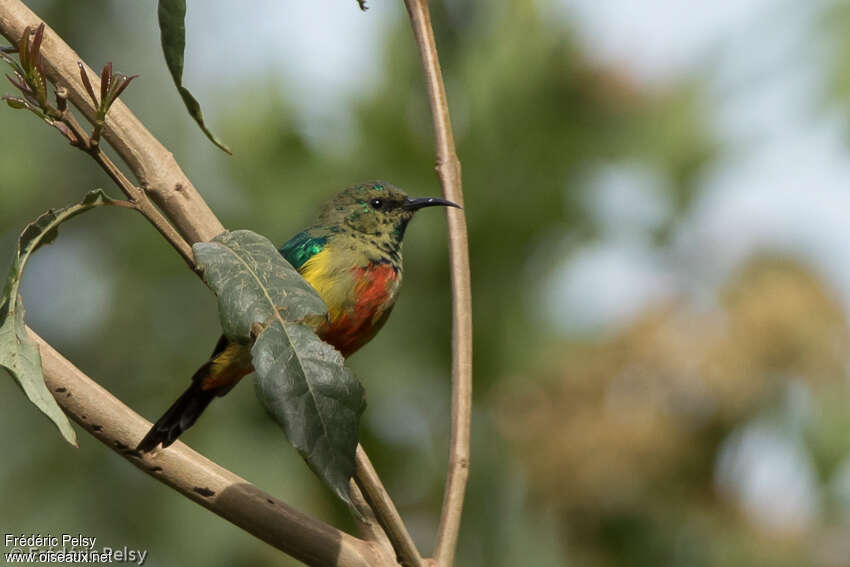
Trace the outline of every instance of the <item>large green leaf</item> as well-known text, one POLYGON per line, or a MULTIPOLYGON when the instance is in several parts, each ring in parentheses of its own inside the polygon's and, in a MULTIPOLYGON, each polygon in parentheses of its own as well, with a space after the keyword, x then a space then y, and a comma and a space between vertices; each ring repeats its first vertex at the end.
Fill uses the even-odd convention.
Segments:
POLYGON ((19 292, 20 281, 26 264, 33 252, 41 245, 49 243, 56 239, 58 226, 70 218, 98 206, 112 204, 111 200, 100 189, 89 193, 80 203, 56 210, 49 210, 27 226, 20 236, 16 253, 0 301, 0 366, 6 369, 24 391, 31 402, 53 421, 66 440, 76 446, 76 434, 70 423, 45 384, 38 345, 26 333, 23 302, 19 292))
POLYGON ((365 408, 364 390, 352 372, 343 366, 343 356, 332 347, 323 342, 305 325, 288 323, 275 320, 257 339, 251 351, 257 378, 256 382, 258 394, 270 412, 281 425, 287 437, 302 455, 311 467, 342 499, 350 504, 349 483, 355 468, 355 451, 358 443, 359 419, 365 408))
POLYGON ((159 0, 158 7, 158 16, 161 34, 161 42, 167 65, 180 95, 188 111, 210 141, 228 154, 232 153, 229 147, 216 137, 206 126, 200 105, 188 89, 183 86, 182 81, 184 63, 186 0, 159 0))
POLYGON ((256 374, 258 395, 274 419, 280 424, 289 440, 311 467, 342 499, 350 504, 349 481, 354 472, 354 457, 358 439, 360 416, 365 408, 364 390, 352 372, 344 367, 341 354, 316 336, 312 329, 325 320, 325 306, 318 294, 281 255, 268 239, 250 231, 236 231, 222 234, 210 242, 194 244, 193 248, 196 260, 206 282, 218 297, 221 322, 225 333, 231 340, 247 343, 256 338, 251 351, 256 374))

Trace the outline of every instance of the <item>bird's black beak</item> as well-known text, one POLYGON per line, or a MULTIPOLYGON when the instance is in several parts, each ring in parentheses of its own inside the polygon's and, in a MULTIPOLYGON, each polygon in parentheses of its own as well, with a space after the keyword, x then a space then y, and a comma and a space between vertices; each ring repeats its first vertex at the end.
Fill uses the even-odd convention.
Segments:
POLYGON ((425 207, 438 206, 446 206, 458 208, 462 208, 458 205, 450 201, 444 199, 428 197, 430 198, 408 198, 406 202, 401 207, 406 210, 415 211, 425 207))

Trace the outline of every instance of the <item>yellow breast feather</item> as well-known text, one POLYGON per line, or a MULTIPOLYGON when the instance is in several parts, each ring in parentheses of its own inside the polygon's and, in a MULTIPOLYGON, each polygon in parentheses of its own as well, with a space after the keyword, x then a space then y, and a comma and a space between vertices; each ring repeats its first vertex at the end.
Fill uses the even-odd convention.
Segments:
POLYGON ((337 255, 333 254, 327 246, 321 251, 314 255, 301 266, 299 272, 318 293, 327 306, 330 320, 334 320, 348 307, 352 300, 349 296, 352 288, 350 265, 338 261, 337 255))

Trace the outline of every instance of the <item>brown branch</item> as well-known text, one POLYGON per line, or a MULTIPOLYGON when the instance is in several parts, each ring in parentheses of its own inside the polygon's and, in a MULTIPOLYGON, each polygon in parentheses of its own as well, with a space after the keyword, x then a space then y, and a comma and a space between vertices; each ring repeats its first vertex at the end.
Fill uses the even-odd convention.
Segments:
POLYGON ((355 480, 351 478, 350 483, 350 494, 353 504, 361 515, 361 518, 355 518, 359 526, 361 532, 367 541, 374 542, 377 551, 383 554, 388 564, 396 566, 398 564, 395 551, 393 545, 380 523, 377 519, 373 510, 363 493, 358 486, 355 480))
POLYGON ((47 385, 64 411, 82 427, 103 443, 120 454, 136 467, 237 526, 308 565, 342 567, 396 566, 395 560, 391 562, 374 545, 349 535, 294 509, 179 442, 165 450, 143 455, 133 449, 150 427, 150 423, 127 407, 104 388, 92 380, 55 350, 30 329, 29 334, 39 345, 47 385))
MULTIPOLYGON (((469 466, 469 444, 472 389, 472 313, 467 231, 464 211, 450 207, 447 211, 453 302, 452 418, 448 475, 434 556, 439 566, 450 567, 453 563, 460 525, 469 466)), ((445 198, 463 205, 460 161, 456 154, 448 107, 427 0, 405 0, 413 31, 419 50, 427 87, 434 125, 436 149, 436 170, 441 182, 445 198)))
POLYGON ((402 519, 362 446, 358 445, 356 452, 356 482, 362 490, 366 499, 382 527, 387 537, 396 551, 401 562, 406 567, 423 567, 423 560, 404 524, 402 519))
MULTIPOLYGON (((208 240, 223 232, 224 228, 178 165, 173 156, 144 126, 121 101, 117 100, 112 106, 107 117, 103 137, 110 143, 138 180, 140 186, 162 210, 178 231, 190 243, 208 240)), ((41 51, 44 56, 46 75, 55 85, 68 88, 69 99, 93 124, 96 119, 96 111, 83 86, 77 64, 81 59, 51 28, 46 27, 41 51)), ((0 0, 0 33, 15 46, 28 26, 36 27, 43 21, 19 0, 0 0)), ((99 89, 99 81, 89 67, 85 67, 95 89, 99 89)))

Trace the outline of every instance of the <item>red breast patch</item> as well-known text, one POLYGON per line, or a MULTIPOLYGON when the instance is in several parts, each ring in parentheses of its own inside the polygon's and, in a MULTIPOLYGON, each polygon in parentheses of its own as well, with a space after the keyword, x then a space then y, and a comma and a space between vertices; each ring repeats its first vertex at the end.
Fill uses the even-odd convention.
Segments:
POLYGON ((336 348, 346 357, 357 350, 372 338, 383 321, 382 317, 392 305, 395 295, 391 290, 398 277, 398 271, 389 263, 372 263, 365 267, 354 268, 353 308, 343 311, 320 332, 321 338, 336 348))

